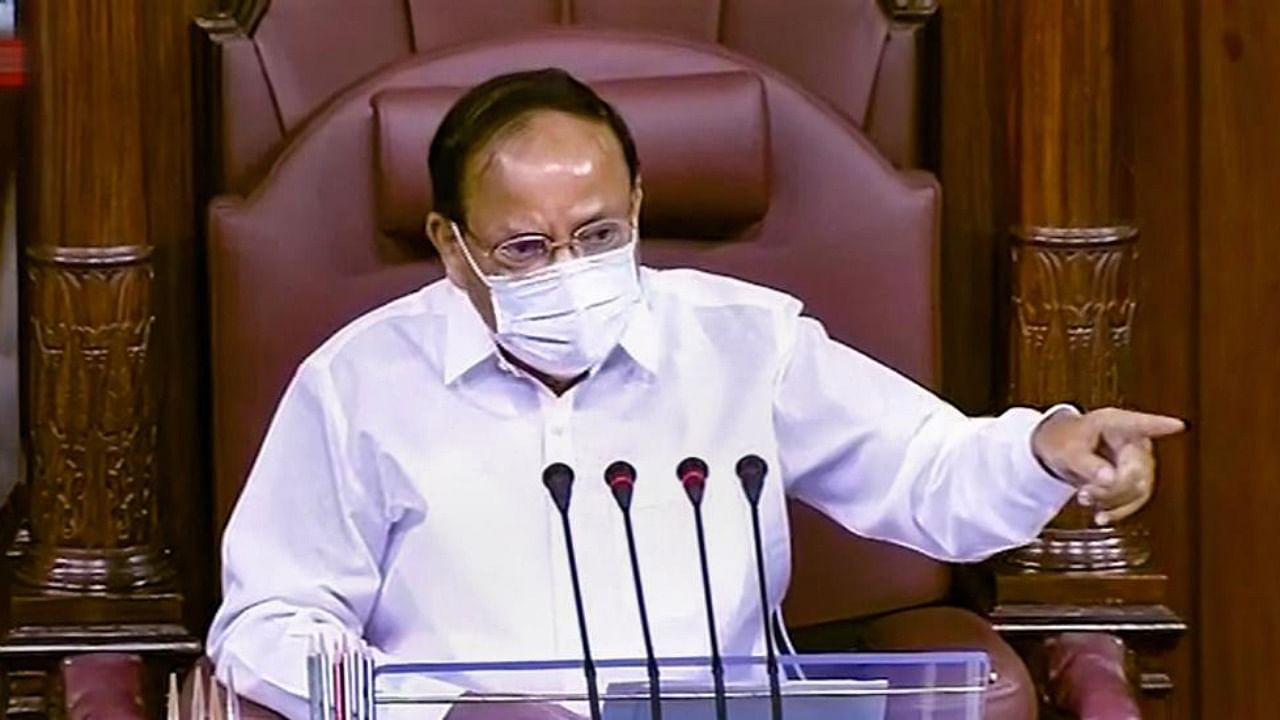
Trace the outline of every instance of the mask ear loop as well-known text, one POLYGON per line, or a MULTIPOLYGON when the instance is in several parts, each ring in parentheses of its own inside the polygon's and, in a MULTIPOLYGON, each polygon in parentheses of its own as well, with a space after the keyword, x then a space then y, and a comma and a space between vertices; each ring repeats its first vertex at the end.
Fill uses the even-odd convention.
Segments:
POLYGON ((455 241, 460 246, 462 253, 468 264, 475 274, 486 287, 493 288, 489 278, 479 267, 470 251, 459 227, 455 221, 450 220, 450 226, 453 232, 455 241))

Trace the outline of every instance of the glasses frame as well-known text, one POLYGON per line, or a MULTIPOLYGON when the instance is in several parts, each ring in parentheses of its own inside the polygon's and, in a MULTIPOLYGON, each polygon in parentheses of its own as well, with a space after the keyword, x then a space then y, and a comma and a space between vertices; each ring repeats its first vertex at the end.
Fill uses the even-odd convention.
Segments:
MULTIPOLYGON (((544 233, 530 232, 514 235, 487 249, 476 248, 491 261, 505 270, 518 274, 532 273, 549 265, 557 250, 564 248, 576 249, 578 257, 600 254, 624 247, 631 241, 635 231, 635 223, 627 219, 612 217, 605 217, 588 222, 575 229, 571 236, 563 241, 544 233), (500 255, 502 248, 508 247, 517 242, 526 242, 531 240, 540 240, 544 247, 544 253, 532 262, 524 264, 506 259, 500 255), (593 229, 610 226, 617 227, 622 233, 620 242, 589 251, 585 249, 582 240, 583 236, 593 229)), ((458 241, 464 245, 464 251, 469 252, 466 241, 462 236, 469 235, 475 240, 476 236, 462 221, 453 223, 458 231, 458 241)))

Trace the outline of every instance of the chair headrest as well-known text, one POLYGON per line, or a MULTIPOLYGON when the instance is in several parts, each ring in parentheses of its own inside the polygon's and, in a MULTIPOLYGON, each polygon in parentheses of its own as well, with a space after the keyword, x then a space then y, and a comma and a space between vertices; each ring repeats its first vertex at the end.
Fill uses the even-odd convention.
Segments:
MULTIPOLYGON (((594 89, 617 109, 630 127, 638 148, 645 195, 642 220, 647 235, 697 239, 728 239, 765 217, 769 201, 769 134, 763 82, 749 71, 708 74, 611 80, 593 84, 594 89)), ((445 113, 466 90, 458 87, 395 88, 378 93, 372 100, 375 115, 377 199, 380 229, 388 235, 421 238, 425 217, 431 208, 431 191, 427 163, 429 145, 445 113)))

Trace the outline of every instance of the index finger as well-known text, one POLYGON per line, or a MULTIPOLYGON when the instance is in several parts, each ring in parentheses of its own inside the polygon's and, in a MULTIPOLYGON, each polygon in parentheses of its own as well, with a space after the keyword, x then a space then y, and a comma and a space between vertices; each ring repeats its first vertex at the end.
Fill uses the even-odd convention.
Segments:
POLYGON ((1106 430, 1115 431, 1129 435, 1136 435, 1149 438, 1157 438, 1176 434, 1185 430, 1185 422, 1178 418, 1167 416, 1130 411, 1117 411, 1106 416, 1103 422, 1106 430))

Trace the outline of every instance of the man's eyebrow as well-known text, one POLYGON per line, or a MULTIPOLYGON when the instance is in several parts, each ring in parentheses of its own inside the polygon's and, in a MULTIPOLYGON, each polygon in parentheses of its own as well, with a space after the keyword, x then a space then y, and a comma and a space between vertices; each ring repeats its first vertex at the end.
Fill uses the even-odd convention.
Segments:
POLYGON ((577 232, 586 226, 604 219, 608 218, 609 214, 602 208, 587 216, 585 219, 577 223, 574 228, 574 232, 577 232))

